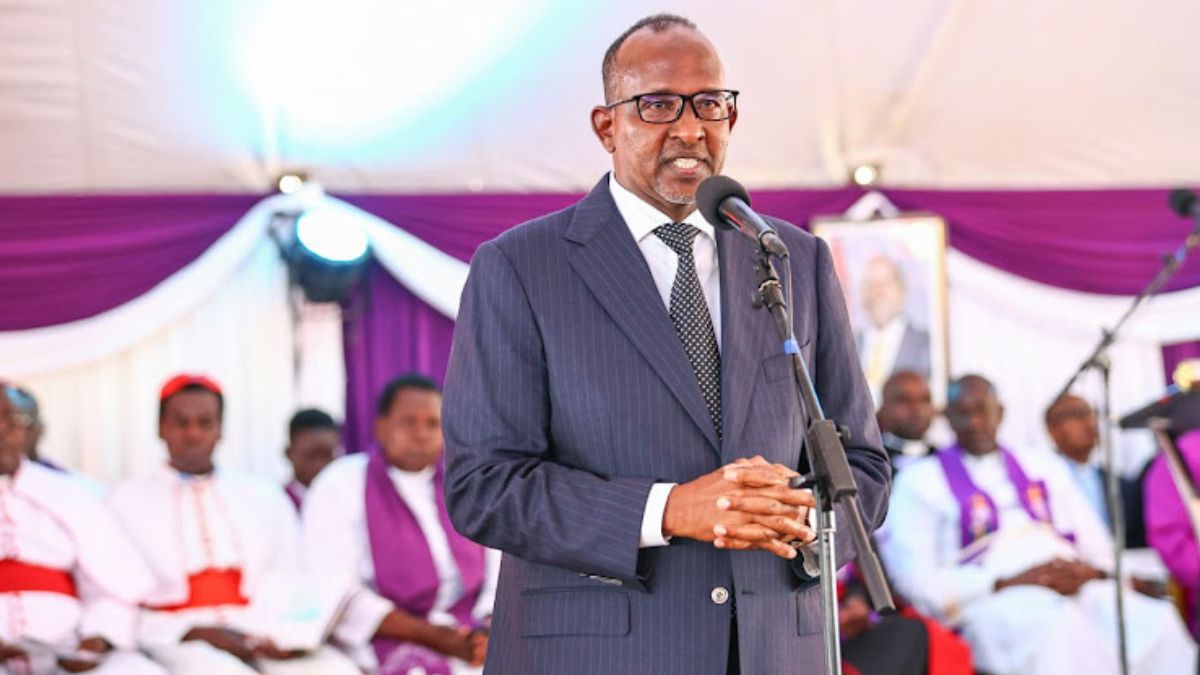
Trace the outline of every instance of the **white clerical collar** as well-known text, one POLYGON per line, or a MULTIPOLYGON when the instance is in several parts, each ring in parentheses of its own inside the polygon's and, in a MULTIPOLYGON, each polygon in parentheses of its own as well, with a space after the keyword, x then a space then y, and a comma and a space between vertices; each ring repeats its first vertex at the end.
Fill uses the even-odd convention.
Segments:
POLYGON ((929 454, 929 447, 923 440, 914 440, 902 439, 901 453, 906 456, 911 457, 921 457, 929 454))
POLYGON ((428 483, 432 481, 436 470, 435 466, 431 465, 417 471, 407 471, 390 464, 393 476, 406 483, 428 483))
MULTIPOLYGON (((641 242, 645 237, 650 236, 655 228, 675 221, 627 189, 610 173, 609 180, 609 189, 618 210, 636 241, 641 242)), ((715 242, 715 234, 713 226, 706 221, 696 208, 681 221, 687 223, 715 242)))
POLYGON ((977 455, 969 452, 964 449, 962 452, 962 457, 965 464, 978 466, 988 466, 1002 463, 1003 459, 1001 447, 997 447, 996 449, 983 455, 977 455))
POLYGON ((213 470, 205 474, 194 474, 183 471, 175 467, 168 462, 164 467, 166 472, 177 481, 185 483, 202 483, 209 482, 215 479, 217 471, 215 465, 213 470))

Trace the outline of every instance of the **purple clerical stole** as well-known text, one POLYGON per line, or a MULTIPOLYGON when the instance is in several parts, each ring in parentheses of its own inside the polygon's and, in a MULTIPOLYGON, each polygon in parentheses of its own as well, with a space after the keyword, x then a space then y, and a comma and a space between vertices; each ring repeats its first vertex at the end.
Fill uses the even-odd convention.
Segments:
MULTIPOLYGON (((375 590, 406 613, 425 619, 434 607, 440 584, 437 569, 428 544, 417 520, 397 490, 388 474, 389 465, 379 448, 371 448, 367 468, 365 490, 366 521, 375 574, 375 590)), ((443 482, 443 467, 439 463, 433 478, 438 515, 460 574, 463 594, 448 612, 463 626, 476 626, 471 614, 480 592, 484 574, 484 549, 457 533, 450 522, 445 505, 443 482)), ((381 675, 403 675, 420 666, 430 675, 449 675, 450 669, 445 657, 419 645, 383 638, 375 638, 372 643, 379 661, 381 675)))
MULTIPOLYGON (((960 507, 961 544, 964 548, 999 529, 999 516, 997 508, 990 495, 976 486, 969 476, 963 461, 963 449, 955 445, 936 454, 953 494, 960 507)), ((1044 480, 1030 481, 1011 452, 1001 447, 1000 451, 1008 476, 1015 488, 1024 509, 1031 519, 1053 527, 1047 489, 1044 480)), ((969 557, 965 562, 970 562, 983 553, 982 549, 969 557)))

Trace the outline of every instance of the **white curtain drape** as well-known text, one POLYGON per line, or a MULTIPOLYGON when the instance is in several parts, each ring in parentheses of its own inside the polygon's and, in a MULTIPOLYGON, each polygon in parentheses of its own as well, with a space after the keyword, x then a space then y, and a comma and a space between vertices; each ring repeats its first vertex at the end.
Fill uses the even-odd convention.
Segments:
MULTIPOLYGON (((336 305, 303 305, 293 314, 284 265, 266 231, 272 214, 296 207, 295 197, 266 198, 199 259, 145 295, 96 317, 55 327, 0 334, 0 375, 29 386, 41 400, 48 428, 42 450, 49 457, 110 483, 161 461, 164 452, 156 437, 156 391, 167 376, 178 371, 207 371, 222 383, 229 398, 220 461, 284 478, 282 454, 287 418, 299 407, 316 405, 340 417, 344 411, 345 379, 341 342, 341 317, 336 305)), ((1100 327, 1113 325, 1128 305, 1130 298, 1089 295, 1046 286, 1007 274, 950 249, 948 256, 951 373, 980 372, 996 382, 1007 411, 1000 435, 1018 449, 1046 448, 1048 443, 1041 420, 1044 408, 1098 339, 1100 327)), ((1112 350, 1114 411, 1122 413, 1161 393, 1164 385, 1160 344, 1200 338, 1200 288, 1160 296, 1141 309, 1112 350)), ((399 281, 446 316, 454 318, 468 266, 387 222, 332 197, 305 195, 303 205, 332 208, 366 227, 375 256, 399 281)), ((1121 465, 1132 471, 1152 453, 1151 442, 1139 432, 1121 435, 1121 465)), ((1084 378, 1076 390, 1094 401, 1100 395, 1095 378, 1084 378)))
POLYGON ((165 461, 165 449, 157 437, 157 393, 163 382, 175 372, 204 372, 213 375, 225 391, 224 437, 218 450, 218 463, 260 471, 281 478, 285 422, 295 406, 292 327, 287 300, 286 273, 270 240, 263 238, 213 293, 168 323, 145 333, 137 323, 123 327, 130 346, 81 364, 27 374, 17 380, 38 396, 47 429, 41 448, 45 456, 108 484, 165 461))
MULTIPOLYGON (((1007 409, 1000 433, 1003 440, 1018 449, 1036 449, 1050 447, 1042 419, 1045 408, 1099 341, 1102 327, 1112 327, 1132 302, 1130 297, 1092 295, 1041 285, 993 268, 951 249, 947 255, 951 374, 978 372, 993 380, 1007 409)), ((1200 338, 1200 288, 1161 295, 1143 306, 1123 329, 1119 341, 1111 348, 1113 412, 1120 415, 1161 394, 1165 388, 1161 344, 1200 338)), ((1119 464, 1127 471, 1137 470, 1153 453, 1153 442, 1143 430, 1118 435, 1119 464)), ((1098 405, 1101 393, 1098 378, 1082 377, 1074 391, 1098 405)))
POLYGON ((324 198, 309 196, 272 196, 260 202, 199 258, 142 296, 96 316, 71 323, 25 331, 0 332, 0 377, 29 387, 39 399, 46 428, 40 451, 48 458, 109 484, 162 462, 166 452, 157 438, 157 392, 164 381, 177 372, 205 372, 218 379, 226 394, 224 437, 218 451, 218 463, 261 472, 279 480, 287 476, 283 456, 287 421, 299 406, 320 406, 338 418, 344 413, 345 383, 341 341, 341 314, 336 305, 300 305, 294 317, 285 268, 274 241, 266 235, 272 216, 324 198))

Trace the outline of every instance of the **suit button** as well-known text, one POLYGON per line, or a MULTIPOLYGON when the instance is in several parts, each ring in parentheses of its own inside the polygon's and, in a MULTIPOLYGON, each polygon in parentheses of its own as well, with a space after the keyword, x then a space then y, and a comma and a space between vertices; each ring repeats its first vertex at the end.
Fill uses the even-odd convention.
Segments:
POLYGON ((710 595, 712 602, 718 605, 724 605, 729 599, 729 592, 725 587, 719 586, 714 588, 713 588, 710 595))

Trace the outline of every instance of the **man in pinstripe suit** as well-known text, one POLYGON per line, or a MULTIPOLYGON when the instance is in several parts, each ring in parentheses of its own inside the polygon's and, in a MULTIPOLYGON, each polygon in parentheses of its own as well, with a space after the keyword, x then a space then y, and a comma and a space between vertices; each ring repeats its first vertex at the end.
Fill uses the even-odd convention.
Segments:
MULTIPOLYGON (((504 554, 486 669, 497 674, 722 674, 821 673, 820 603, 806 518, 812 495, 785 485, 799 466, 806 422, 769 314, 751 309, 753 243, 733 231, 715 231, 695 210, 694 191, 703 178, 720 171, 731 128, 737 120, 736 92, 725 90, 721 63, 711 44, 684 18, 661 14, 639 22, 614 42, 603 62, 606 104, 592 110, 592 125, 615 167, 581 203, 510 230, 476 251, 460 309, 443 404, 448 457, 446 496, 453 523, 465 535, 504 554)), ((851 430, 847 451, 869 527, 884 519, 889 472, 829 251, 820 241, 783 221, 772 221, 792 253, 795 330, 828 415, 851 430)), ((854 555, 847 539, 841 540, 839 563, 854 555)))

